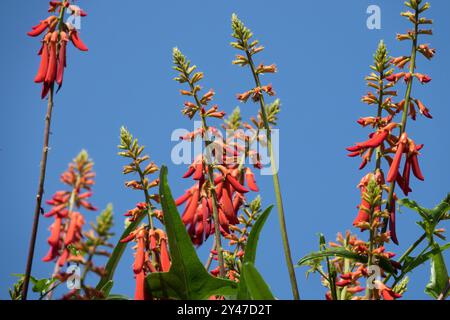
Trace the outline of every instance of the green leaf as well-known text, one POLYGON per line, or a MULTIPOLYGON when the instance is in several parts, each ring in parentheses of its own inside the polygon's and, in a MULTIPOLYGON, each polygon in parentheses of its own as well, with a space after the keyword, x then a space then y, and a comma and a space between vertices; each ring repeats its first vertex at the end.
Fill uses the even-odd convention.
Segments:
POLYGON ((440 246, 435 247, 427 252, 414 258, 415 257, 408 257, 405 261, 403 269, 403 273, 407 273, 411 271, 428 260, 432 258, 435 254, 440 254, 444 251, 450 248, 450 243, 447 243, 446 245, 440 246))
POLYGON ((105 274, 100 280, 96 287, 97 290, 101 290, 107 297, 107 293, 111 290, 112 284, 108 288, 107 283, 112 280, 117 266, 126 248, 127 244, 119 241, 124 238, 130 234, 130 232, 134 231, 139 224, 146 215, 143 214, 137 217, 135 221, 131 222, 122 234, 113 251, 106 265, 105 270, 105 274), (108 292, 106 293, 102 290, 106 285, 106 287, 108 292))
POLYGON ((167 167, 162 166, 160 173, 160 195, 162 208, 164 215, 164 221, 168 238, 172 264, 169 272, 163 273, 154 273, 147 276, 147 286, 153 296, 163 298, 168 298, 192 300, 206 299, 214 295, 235 295, 236 293, 238 284, 232 281, 221 279, 214 277, 207 272, 197 255, 195 249, 178 212, 169 187, 167 179, 167 167))
POLYGON ((435 249, 439 252, 433 255, 432 254, 431 263, 431 269, 430 280, 425 289, 425 293, 436 299, 439 297, 439 296, 445 289, 448 284, 449 280, 448 272, 446 267, 444 258, 442 254, 442 248, 435 242, 433 250, 435 249))
POLYGON ((429 221, 431 216, 430 215, 430 210, 419 205, 416 201, 408 199, 409 198, 405 198, 397 201, 397 202, 400 206, 404 206, 417 212, 423 218, 427 221, 429 221))
POLYGON ((100 290, 103 294, 105 297, 109 297, 109 294, 112 288, 113 288, 114 282, 113 280, 110 280, 105 283, 105 284, 100 290))
POLYGON ((32 288, 32 291, 38 293, 44 293, 49 290, 51 284, 55 282, 57 280, 55 279, 50 279, 45 278, 41 279, 32 281, 34 284, 32 288))
POLYGON ((243 261, 245 263, 249 262, 255 264, 257 246, 260 234, 263 227, 273 207, 273 205, 267 208, 258 218, 252 228, 248 238, 247 243, 245 247, 245 253, 243 261))
MULTIPOLYGON (((367 263, 368 259, 367 255, 361 255, 351 251, 344 248, 330 248, 325 250, 312 253, 304 257, 298 261, 297 266, 301 266, 308 265, 309 262, 313 260, 329 257, 340 257, 352 260, 363 263, 367 263)), ((390 273, 396 273, 396 271, 393 267, 389 260, 383 257, 379 257, 379 266, 386 271, 390 273)))
POLYGON ((450 194, 448 194, 446 198, 434 208, 431 210, 430 214, 433 218, 436 221, 440 221, 450 209, 450 194))
POLYGON ((241 276, 245 278, 246 287, 249 293, 250 297, 254 300, 275 300, 275 299, 268 286, 259 272, 258 272, 253 263, 248 262, 243 265, 241 276))
MULTIPOLYGON (((270 206, 259 216, 252 228, 249 236, 247 242, 245 249, 245 253, 243 261, 243 269, 245 269, 245 264, 249 263, 254 264, 256 259, 256 254, 259 237, 262 229, 273 207, 274 206, 270 206)), ((247 285, 246 281, 245 276, 241 270, 239 289, 236 299, 241 300, 247 300, 252 298, 252 296, 247 285)))

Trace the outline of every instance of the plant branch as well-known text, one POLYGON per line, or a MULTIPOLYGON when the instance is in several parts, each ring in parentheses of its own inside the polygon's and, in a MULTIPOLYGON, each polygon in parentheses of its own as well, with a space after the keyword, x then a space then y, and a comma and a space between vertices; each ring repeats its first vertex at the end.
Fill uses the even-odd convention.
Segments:
POLYGON ((27 300, 27 296, 33 261, 38 228, 40 215, 43 209, 41 207, 44 190, 45 175, 46 175, 47 160, 49 148, 49 142, 51 123, 52 112, 54 104, 53 103, 54 88, 53 85, 50 89, 48 101, 47 112, 45 118, 44 138, 41 162, 40 163, 40 173, 38 185, 38 191, 36 197, 36 201, 33 222, 28 254, 25 274, 22 292, 22 300, 27 300))
MULTIPOLYGON (((267 139, 267 146, 270 158, 273 180, 274 188, 278 211, 278 215, 282 237, 285 256, 290 279, 293 296, 296 301, 300 299, 298 287, 294 268, 291 253, 287 230, 280 185, 272 144, 270 124, 269 123, 266 112, 264 98, 262 94, 259 100, 262 119, 265 127, 267 139)), ((257 87, 261 87, 260 79, 256 71, 254 63, 250 53, 247 48, 246 51, 247 60, 249 65, 257 87)))
MULTIPOLYGON (((399 129, 399 139, 405 131, 407 122, 408 114, 408 109, 410 104, 412 87, 414 79, 413 75, 415 71, 416 63, 417 50, 418 36, 418 31, 419 11, 415 9, 415 24, 414 33, 412 41, 412 45, 410 63, 409 72, 411 76, 408 82, 404 102, 401 125, 399 129)), ((390 213, 392 209, 391 206, 396 204, 393 201, 394 191, 396 183, 395 180, 390 184, 388 198, 386 205, 386 208, 390 213)), ((387 222, 385 219, 385 224, 383 227, 383 233, 387 228, 387 222)))
MULTIPOLYGON (((215 233, 215 239, 216 249, 218 254, 219 272, 220 277, 225 277, 225 267, 223 255, 223 249, 221 239, 219 219, 218 206, 218 199, 214 184, 213 169, 207 149, 210 143, 209 139, 208 130, 209 128, 206 122, 205 116, 201 113, 201 118, 202 126, 205 136, 204 144, 206 150, 207 178, 210 185, 210 190, 212 197, 213 216, 215 233)), ((189 84, 198 108, 201 108, 201 103, 194 86, 193 82, 189 79, 189 84)), ((188 74, 185 75, 189 78, 188 74)))

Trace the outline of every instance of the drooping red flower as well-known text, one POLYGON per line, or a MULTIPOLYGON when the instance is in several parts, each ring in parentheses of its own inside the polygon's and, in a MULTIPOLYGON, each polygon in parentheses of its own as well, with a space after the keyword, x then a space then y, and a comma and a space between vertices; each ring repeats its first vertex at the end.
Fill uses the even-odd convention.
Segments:
MULTIPOLYGON (((64 23, 64 21, 59 19, 59 11, 58 15, 53 15, 40 22, 38 25, 32 27, 31 31, 26 34, 32 37, 36 37, 47 31, 44 36, 39 54, 41 57, 39 68, 34 80, 37 83, 42 83, 42 87, 41 98, 45 98, 56 82, 61 89, 64 76, 64 72, 67 62, 67 41, 71 40, 75 47, 82 51, 89 50, 79 37, 78 32, 70 23, 64 23)), ((71 11, 79 16, 87 16, 84 11, 73 5, 69 5, 69 1, 51 1, 49 12, 55 12, 69 8, 71 11)))
POLYGON ((402 295, 395 292, 390 288, 386 286, 383 282, 376 280, 375 282, 380 293, 384 300, 394 300, 402 297, 402 295))
POLYGON ((419 109, 420 113, 426 117, 432 119, 432 116, 429 111, 421 101, 417 99, 414 100, 416 104, 419 109))
POLYGON ((256 184, 255 178, 253 173, 251 169, 250 168, 246 168, 245 175, 245 179, 247 183, 247 185, 251 191, 258 192, 259 190, 258 186, 256 184))
POLYGON ((405 131, 401 136, 398 143, 397 144, 397 150, 389 171, 386 179, 388 182, 392 182, 396 180, 396 177, 398 173, 398 170, 403 153, 406 148, 406 144, 408 143, 408 137, 405 131))
POLYGON ((430 82, 432 79, 427 75, 426 75, 419 73, 415 73, 414 76, 423 84, 430 82))

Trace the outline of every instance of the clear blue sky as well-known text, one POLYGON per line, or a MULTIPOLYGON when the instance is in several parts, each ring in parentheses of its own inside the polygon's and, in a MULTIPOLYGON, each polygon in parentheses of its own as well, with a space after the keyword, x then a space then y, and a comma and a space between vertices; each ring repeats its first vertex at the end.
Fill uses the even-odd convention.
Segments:
MULTIPOLYGON (((280 174, 294 260, 317 248, 317 232, 323 232, 330 241, 339 232, 351 228, 359 196, 356 185, 363 173, 358 171, 358 160, 346 158, 345 147, 364 138, 366 134, 354 121, 360 116, 374 115, 373 110, 360 102, 361 96, 367 92, 363 78, 368 73, 373 53, 380 39, 384 39, 393 56, 409 54, 410 44, 397 42, 394 35, 410 26, 399 14, 404 8, 402 0, 296 1, 189 1, 84 1, 77 1, 90 15, 83 20, 80 35, 91 50, 85 54, 70 47, 64 85, 55 102, 45 199, 61 188, 59 177, 69 162, 82 148, 86 148, 94 160, 97 179, 93 203, 102 209, 111 201, 115 209, 116 232, 122 232, 123 213, 142 199, 140 193, 124 189, 121 171, 124 161, 116 155, 120 125, 125 125, 137 136, 157 163, 169 165, 169 178, 175 194, 179 194, 192 183, 180 178, 186 167, 170 164, 171 133, 174 128, 190 128, 191 123, 179 113, 183 100, 171 69, 171 49, 177 45, 205 74, 204 87, 216 89, 216 102, 228 112, 238 105, 234 95, 251 87, 249 71, 230 65, 235 52, 230 46, 230 15, 236 11, 267 49, 260 57, 266 63, 276 63, 280 72, 269 77, 283 104, 279 123, 281 138, 280 174), (366 28, 366 8, 371 4, 380 5, 382 12, 382 29, 371 31, 366 28)), ((1 91, 0 162, 0 209, 3 218, 0 227, 1 262, 0 267, 0 298, 7 298, 7 289, 15 280, 10 274, 24 272, 36 190, 46 102, 39 99, 40 87, 32 82, 39 63, 36 53, 39 47, 38 40, 25 36, 31 26, 46 16, 47 1, 4 1, 1 5, 0 31, 2 42, 0 87, 1 91)), ((432 63, 420 59, 419 70, 432 76, 433 81, 425 87, 414 84, 414 95, 421 98, 431 110, 433 121, 418 116, 418 121, 409 123, 408 131, 417 142, 425 144, 420 161, 426 179, 424 183, 413 182, 411 196, 424 206, 433 207, 449 190, 450 167, 448 85, 450 46, 448 39, 450 2, 441 0, 432 0, 429 16, 435 20, 435 36, 426 39, 439 51, 432 63)), ((282 250, 276 213, 272 213, 262 236, 257 264, 278 298, 287 298, 291 296, 282 250)), ((390 247, 400 254, 420 233, 416 214, 405 209, 398 219, 399 248, 390 247)), ((39 277, 50 276, 53 265, 39 261, 46 254, 49 219, 41 219, 33 274, 39 277)), ((113 291, 132 295, 133 287, 131 251, 127 251, 118 270, 113 291)), ((302 298, 323 298, 325 292, 315 276, 305 280, 305 268, 297 271, 302 298)), ((428 264, 415 271, 406 298, 426 298, 423 289, 428 280, 428 264)), ((274 202, 270 177, 257 177, 265 206, 274 202)), ((245 117, 254 114, 257 106, 250 104, 241 106, 245 117)), ((87 220, 93 220, 95 215, 87 214, 87 220)))

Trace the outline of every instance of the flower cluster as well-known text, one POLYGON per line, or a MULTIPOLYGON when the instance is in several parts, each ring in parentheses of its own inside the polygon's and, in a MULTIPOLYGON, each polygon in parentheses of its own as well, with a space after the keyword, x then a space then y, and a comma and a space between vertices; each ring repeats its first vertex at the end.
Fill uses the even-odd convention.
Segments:
MULTIPOLYGON (((332 282, 335 292, 327 291, 326 296, 326 300, 332 300, 334 294, 341 300, 361 300, 365 296, 357 295, 367 290, 362 285, 362 280, 370 275, 367 264, 359 261, 351 261, 343 257, 337 257, 330 261, 334 273, 332 281, 327 274, 323 278, 324 286, 330 287, 329 279, 332 282)), ((338 233, 336 242, 330 242, 328 247, 336 249, 343 249, 356 254, 367 257, 369 254, 369 244, 365 241, 358 239, 356 235, 352 235, 347 231, 345 235, 338 233)), ((404 291, 402 286, 396 287, 392 290, 379 280, 375 280, 373 284, 375 291, 375 295, 386 300, 391 300, 399 298, 404 291)), ((371 250, 370 254, 379 259, 383 259, 390 262, 391 264, 396 265, 395 261, 389 260, 396 255, 391 252, 386 251, 385 247, 382 246, 371 250)), ((380 271, 384 274, 383 270, 380 271)))
MULTIPOLYGON (((412 97, 412 84, 415 78, 424 85, 432 80, 429 76, 416 71, 416 62, 417 54, 421 53, 426 59, 431 59, 436 51, 425 44, 418 44, 418 36, 432 34, 431 30, 419 29, 423 25, 431 24, 432 21, 420 16, 430 7, 427 3, 422 5, 420 0, 411 0, 405 4, 415 12, 405 11, 402 16, 407 17, 414 26, 414 30, 397 36, 398 41, 411 40, 412 44, 412 55, 390 58, 385 45, 381 41, 374 56, 374 65, 370 68, 374 71, 366 77, 367 85, 376 92, 370 92, 362 98, 363 102, 369 105, 373 105, 377 107, 376 117, 368 117, 360 118, 357 122, 363 127, 371 127, 375 130, 369 135, 369 139, 347 148, 350 158, 359 156, 363 159, 359 169, 363 169, 375 156, 375 167, 373 171, 364 176, 358 186, 361 193, 361 200, 357 216, 352 224, 362 231, 369 230, 369 248, 367 266, 380 266, 380 260, 377 256, 376 252, 384 252, 384 244, 390 240, 398 245, 398 238, 396 232, 396 202, 398 198, 395 192, 396 184, 406 196, 412 191, 410 184, 411 171, 416 178, 423 181, 424 177, 419 166, 418 155, 423 146, 415 143, 407 134, 406 127, 408 117, 416 121, 416 105, 421 114, 428 118, 432 118, 429 111, 420 100, 412 97), (406 87, 405 98, 396 104, 393 100, 397 95, 397 91, 393 89, 400 79, 404 80, 406 87), (409 72, 401 71, 395 74, 394 67, 402 69, 409 64, 409 72), (382 164, 383 159, 387 162, 389 169, 385 175, 382 164), (397 113, 401 116, 400 122, 395 121, 397 113), (399 134, 395 133, 394 129, 399 129, 399 134), (389 232, 385 231, 389 222, 389 232), (382 198, 384 192, 387 198, 382 198), (402 162, 403 169, 399 170, 402 162), (385 209, 381 209, 384 203, 385 209)), ((381 297, 391 300, 402 296, 397 293, 392 293, 385 283, 379 282, 382 288, 381 297)), ((380 297, 375 290, 368 290, 366 298, 375 299, 380 297)))
POLYGON ((135 300, 142 300, 150 298, 145 288, 145 278, 149 273, 156 272, 165 272, 169 270, 170 266, 170 258, 168 248, 167 236, 163 230, 156 228, 154 218, 162 222, 162 212, 154 207, 154 202, 159 202, 159 195, 156 193, 151 194, 150 190, 159 185, 159 177, 150 182, 148 177, 158 171, 158 167, 155 163, 149 162, 143 169, 141 165, 150 159, 148 155, 142 155, 144 149, 126 128, 122 127, 120 136, 119 155, 123 157, 131 159, 130 163, 124 166, 123 173, 128 174, 133 173, 137 175, 138 179, 125 182, 126 187, 136 190, 143 190, 145 201, 137 204, 135 208, 128 211, 124 214, 128 218, 128 222, 141 221, 146 215, 148 219, 148 224, 142 224, 132 231, 126 236, 120 240, 123 243, 133 241, 137 243, 135 247, 136 253, 133 268, 136 282, 135 295, 135 300))
POLYGON ((54 13, 35 26, 33 26, 31 31, 26 34, 32 37, 37 37, 45 32, 39 52, 41 59, 39 68, 34 80, 37 83, 43 83, 41 97, 45 98, 53 87, 55 82, 61 87, 63 82, 64 70, 67 64, 66 52, 67 50, 67 44, 70 40, 75 47, 82 51, 89 50, 79 37, 77 29, 71 24, 63 21, 66 10, 70 11, 72 15, 80 17, 86 16, 86 13, 76 5, 70 4, 70 0, 62 1, 50 1, 49 13, 54 13))
MULTIPOLYGON (((242 213, 238 216, 239 224, 237 225, 230 225, 230 233, 224 237, 228 240, 229 247, 223 251, 224 257, 224 261, 226 272, 226 278, 238 282, 240 277, 247 240, 252 227, 259 217, 261 213, 261 198, 258 196, 242 209, 242 213)), ((218 266, 211 270, 211 274, 217 276, 220 271, 218 266)), ((211 257, 213 260, 217 260, 217 250, 211 250, 211 257)))
POLYGON ((73 161, 69 166, 68 170, 61 175, 61 181, 70 187, 69 191, 64 190, 56 192, 51 199, 46 202, 52 206, 51 210, 44 214, 45 217, 53 217, 54 221, 51 227, 51 234, 47 241, 50 246, 49 252, 42 260, 46 262, 57 260, 56 264, 60 267, 70 261, 79 262, 83 260, 83 255, 70 248, 76 248, 80 243, 83 237, 82 229, 85 223, 85 217, 78 210, 82 208, 91 211, 98 210, 88 201, 92 194, 91 188, 94 182, 95 173, 92 171, 93 163, 89 158, 87 152, 83 150, 73 161))
POLYGON ((196 183, 175 201, 178 206, 186 203, 185 209, 182 215, 182 220, 188 227, 188 231, 195 245, 200 245, 214 232, 213 213, 217 209, 219 227, 223 236, 230 235, 230 227, 239 223, 237 216, 239 210, 245 201, 244 194, 249 191, 244 185, 244 181, 253 192, 258 190, 252 170, 243 166, 243 162, 237 160, 242 157, 242 146, 232 142, 233 138, 227 140, 223 138, 218 129, 206 124, 206 118, 210 117, 221 118, 226 114, 222 111, 218 111, 218 106, 206 109, 214 95, 214 91, 210 90, 200 98, 199 94, 201 88, 198 83, 203 77, 203 72, 194 72, 197 66, 192 66, 183 54, 176 47, 173 52, 174 67, 179 73, 175 80, 189 85, 189 90, 180 90, 183 95, 193 97, 194 102, 185 102, 183 112, 191 118, 199 111, 203 127, 193 132, 183 139, 193 140, 198 136, 205 140, 205 154, 198 155, 182 178, 192 178, 196 183), (209 137, 214 136, 214 141, 209 137))
MULTIPOLYGON (((63 296, 63 299, 70 300, 76 299, 79 300, 89 300, 101 298, 105 298, 104 294, 102 291, 88 285, 86 280, 89 273, 93 273, 99 277, 103 277, 107 274, 104 265, 99 265, 95 258, 110 257, 109 249, 114 247, 109 241, 114 234, 110 231, 113 226, 113 209, 110 203, 96 218, 95 223, 91 221, 91 229, 86 232, 83 232, 83 238, 73 246, 73 251, 84 257, 77 262, 84 266, 83 272, 80 276, 80 289, 74 288, 63 296), (84 292, 84 295, 80 290, 81 288, 84 292)), ((57 275, 58 279, 63 282, 71 275, 65 272, 57 275)))

